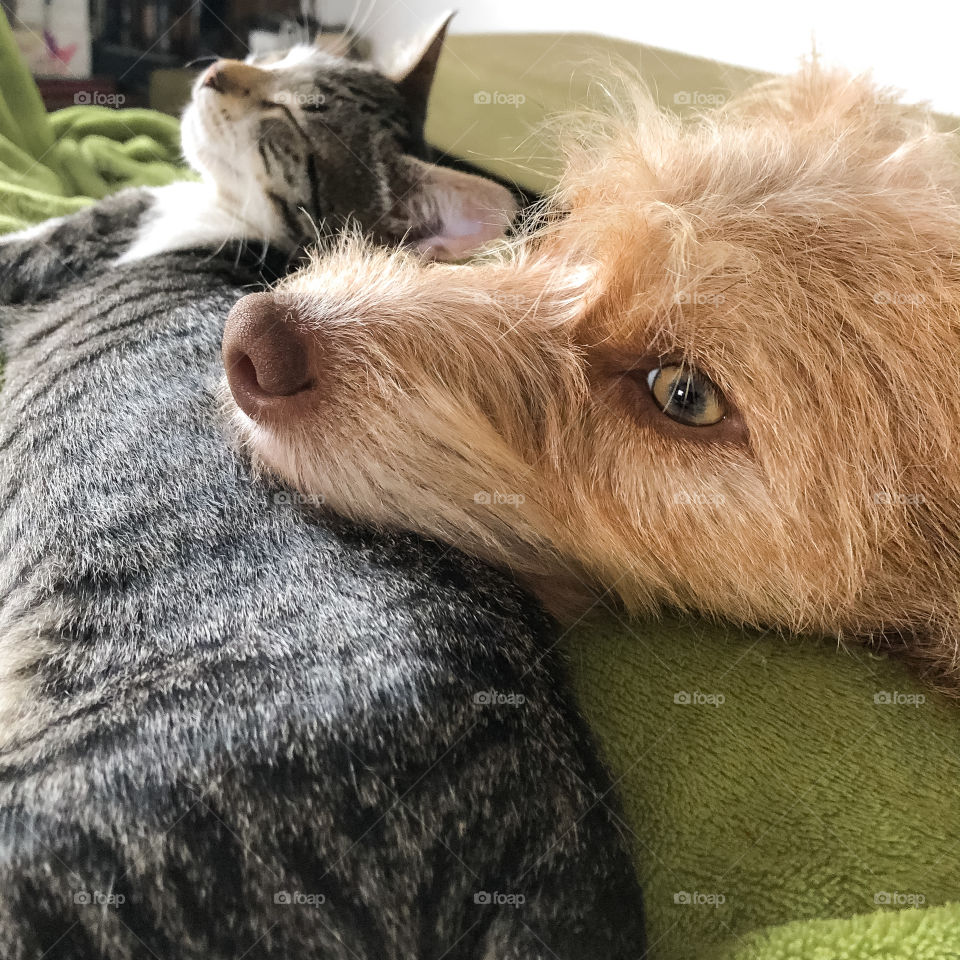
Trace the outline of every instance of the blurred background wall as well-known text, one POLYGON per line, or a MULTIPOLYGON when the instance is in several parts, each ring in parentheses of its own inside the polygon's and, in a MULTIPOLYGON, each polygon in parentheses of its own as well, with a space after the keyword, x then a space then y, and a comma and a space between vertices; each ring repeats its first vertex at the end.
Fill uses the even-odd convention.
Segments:
POLYGON ((454 33, 574 31, 600 33, 769 72, 790 72, 814 44, 825 59, 857 71, 872 69, 880 82, 902 88, 912 101, 927 100, 940 112, 960 113, 960 71, 957 66, 960 37, 960 4, 953 0, 912 0, 908 2, 832 0, 739 0, 735 3, 683 0, 645 4, 634 0, 380 0, 319 0, 319 10, 324 21, 352 22, 379 47, 408 34, 412 23, 438 17, 454 7, 458 12, 451 29, 454 33))

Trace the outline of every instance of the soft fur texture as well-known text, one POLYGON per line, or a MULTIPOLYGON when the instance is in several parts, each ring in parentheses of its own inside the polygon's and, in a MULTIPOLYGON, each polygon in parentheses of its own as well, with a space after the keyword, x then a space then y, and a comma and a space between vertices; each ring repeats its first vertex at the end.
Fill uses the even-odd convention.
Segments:
POLYGON ((635 960, 642 952, 643 926, 639 894, 606 779, 577 713, 560 689, 548 623, 527 598, 494 572, 457 553, 406 537, 380 537, 322 515, 291 492, 256 481, 223 437, 216 396, 221 318, 267 264, 287 262, 234 243, 219 252, 183 252, 107 269, 142 214, 143 195, 127 192, 63 222, 54 246, 0 247, 4 285, 0 321, 8 362, 0 412, 0 665, 7 670, 0 760, 0 955, 6 960, 238 960, 412 960, 635 960))
POLYGON ((629 83, 614 91, 607 114, 579 121, 568 133, 568 171, 538 226, 503 252, 471 266, 439 267, 350 245, 276 288, 274 295, 302 339, 315 370, 315 390, 254 423, 239 413, 238 428, 261 464, 350 516, 426 533, 519 572, 558 608, 587 585, 643 612, 668 604, 749 623, 875 641, 905 651, 950 687, 959 679, 960 453, 955 437, 960 417, 960 174, 954 137, 937 133, 925 111, 903 106, 868 81, 808 68, 797 76, 764 84, 688 126, 663 113, 629 83), (706 374, 728 399, 727 417, 714 427, 687 427, 664 415, 651 399, 646 376, 671 360, 706 374))

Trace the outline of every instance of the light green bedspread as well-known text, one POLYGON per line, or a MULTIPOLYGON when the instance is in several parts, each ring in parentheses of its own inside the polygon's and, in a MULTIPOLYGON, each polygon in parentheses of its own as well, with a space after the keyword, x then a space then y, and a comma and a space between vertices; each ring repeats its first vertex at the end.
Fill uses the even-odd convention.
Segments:
POLYGON ((179 127, 176 119, 154 111, 139 109, 114 109, 98 106, 75 106, 47 114, 33 80, 25 70, 5 16, 0 11, 0 233, 15 230, 48 217, 68 214, 123 186, 164 184, 188 174, 180 162, 179 127))
MULTIPOLYGON (((843 652, 830 645, 752 634, 695 621, 627 622, 609 619, 581 627, 563 639, 582 706, 597 731, 625 807, 624 829, 633 840, 648 907, 652 959, 659 960, 944 960, 960 958, 960 709, 922 689, 899 664, 860 651, 843 652)), ((0 232, 69 212, 122 185, 164 183, 180 175, 176 121, 150 111, 78 107, 47 116, 0 18, 0 232)), ((578 100, 584 81, 570 78, 583 49, 604 49, 596 38, 532 36, 453 37, 441 64, 429 128, 432 140, 475 161, 496 155, 495 167, 533 187, 544 184, 551 161, 540 138, 528 139, 530 125, 559 101, 578 100), (523 105, 474 102, 481 91, 524 95, 523 105)), ((613 43, 616 55, 635 61, 669 103, 691 90, 710 93, 747 83, 749 73, 658 50, 613 43)))

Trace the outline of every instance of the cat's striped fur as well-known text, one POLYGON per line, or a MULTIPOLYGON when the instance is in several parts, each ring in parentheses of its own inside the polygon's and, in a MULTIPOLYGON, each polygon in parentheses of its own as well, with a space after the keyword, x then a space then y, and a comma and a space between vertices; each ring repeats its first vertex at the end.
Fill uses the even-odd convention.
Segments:
MULTIPOLYGON (((217 401, 221 320, 263 267, 241 251, 172 254, 102 272, 97 264, 113 254, 96 213, 87 210, 62 225, 89 268, 79 281, 64 279, 56 257, 39 245, 29 260, 31 282, 0 315, 8 360, 0 422, 0 644, 25 630, 36 658, 20 674, 32 687, 0 753, 0 955, 6 960, 142 960, 153 957, 181 960, 407 960, 540 958, 634 960, 641 955, 641 909, 628 853, 589 737, 559 685, 549 626, 529 601, 497 574, 454 552, 407 537, 385 538, 352 528, 253 478, 222 434, 217 401), (56 296, 37 296, 53 275, 60 277, 56 296)), ((114 237, 137 218, 137 193, 113 198, 114 237)))

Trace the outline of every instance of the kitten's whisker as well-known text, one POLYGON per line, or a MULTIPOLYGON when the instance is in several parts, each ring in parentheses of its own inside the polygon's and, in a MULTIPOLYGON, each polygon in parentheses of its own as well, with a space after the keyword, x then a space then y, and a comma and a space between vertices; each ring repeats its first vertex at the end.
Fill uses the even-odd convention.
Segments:
POLYGON ((362 35, 363 31, 367 26, 374 11, 374 5, 372 2, 368 4, 362 18, 359 22, 356 19, 361 7, 363 0, 357 0, 350 18, 350 23, 346 28, 347 34, 352 33, 358 36, 362 35))
POLYGON ((184 65, 184 69, 190 69, 197 66, 204 66, 215 62, 220 58, 216 55, 210 54, 212 55, 205 55, 194 59, 184 65))

